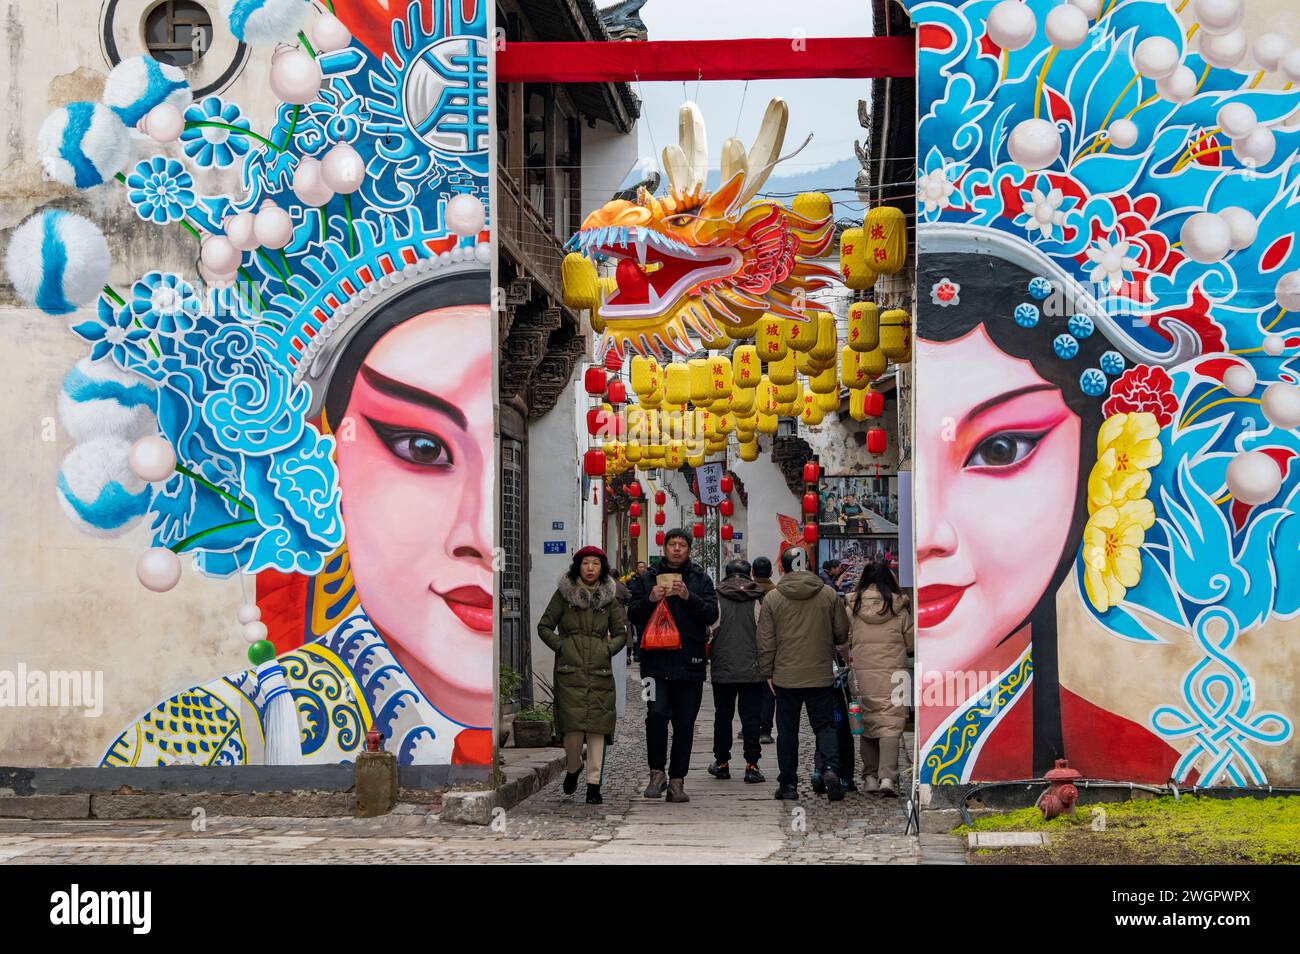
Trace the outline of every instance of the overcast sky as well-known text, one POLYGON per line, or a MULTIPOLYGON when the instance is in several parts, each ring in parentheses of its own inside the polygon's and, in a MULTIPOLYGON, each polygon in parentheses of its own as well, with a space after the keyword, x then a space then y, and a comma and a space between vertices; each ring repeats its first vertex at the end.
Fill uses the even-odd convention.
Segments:
MULTIPOLYGON (((696 99, 705 117, 712 168, 719 166, 721 142, 735 134, 749 147, 756 133, 769 99, 781 95, 790 105, 790 118, 783 154, 797 147, 810 131, 815 137, 801 154, 778 167, 776 174, 801 172, 854 158, 853 141, 864 133, 857 120, 857 101, 868 97, 870 80, 807 79, 756 81, 738 81, 686 82, 639 84, 643 105, 639 128, 641 154, 657 156, 664 145, 677 139, 677 111, 684 99, 696 99)), ((868 0, 649 0, 641 12, 652 40, 852 36, 871 35, 871 12, 868 0)))

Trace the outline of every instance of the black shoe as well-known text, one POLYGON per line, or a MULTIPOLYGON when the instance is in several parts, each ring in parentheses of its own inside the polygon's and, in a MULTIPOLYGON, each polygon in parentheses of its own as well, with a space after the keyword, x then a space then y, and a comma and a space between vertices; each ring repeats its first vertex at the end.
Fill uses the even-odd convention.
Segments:
POLYGON ((774 797, 779 800, 798 800, 798 794, 797 787, 792 785, 781 785, 776 791, 774 797))
POLYGON ((761 772, 756 765, 749 764, 746 768, 743 780, 747 783, 761 783, 766 781, 765 777, 761 772))
POLYGON ((818 795, 826 795, 828 790, 821 773, 815 773, 810 776, 810 782, 813 792, 818 795))
POLYGON ((581 770, 581 766, 578 771, 572 772, 566 772, 563 782, 562 790, 565 795, 573 795, 576 790, 581 770))
POLYGON ((708 773, 715 778, 722 780, 730 780, 729 764, 720 764, 715 760, 707 768, 708 773))
POLYGON ((836 773, 830 770, 823 770, 823 782, 829 801, 833 802, 843 800, 844 796, 844 790, 839 777, 836 773))
POLYGON ((759 739, 760 744, 767 745, 775 744, 775 741, 770 732, 762 734, 759 739))
POLYGON ((586 804, 603 804, 603 798, 600 789, 600 785, 588 783, 586 795, 586 804))
POLYGON ((858 787, 853 779, 849 778, 840 781, 845 792, 858 792, 858 787))

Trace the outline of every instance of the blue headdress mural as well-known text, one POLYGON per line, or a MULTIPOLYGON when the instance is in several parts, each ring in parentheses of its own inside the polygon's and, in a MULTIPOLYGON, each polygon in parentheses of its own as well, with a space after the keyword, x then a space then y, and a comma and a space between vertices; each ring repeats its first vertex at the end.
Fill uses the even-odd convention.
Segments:
MULTIPOLYGON (((1234 655, 1234 642, 1255 627, 1300 615, 1300 432, 1297 348, 1300 344, 1300 163, 1300 131, 1280 125, 1300 109, 1300 89, 1259 89, 1262 77, 1279 70, 1300 81, 1300 52, 1271 34, 1255 42, 1249 71, 1239 3, 1180 4, 1143 0, 971 0, 965 3, 906 2, 919 36, 918 239, 923 254, 984 247, 1037 275, 1002 316, 1027 335, 1047 335, 1057 358, 1078 361, 1078 390, 1101 404, 1103 421, 1088 489, 1088 520, 1073 571, 1087 610, 1113 636, 1140 643, 1161 643, 1171 627, 1191 634, 1204 658, 1185 675, 1180 697, 1151 711, 1147 727, 1185 752, 1173 774, 1180 782, 1199 772, 1199 784, 1263 784, 1257 746, 1277 746, 1292 738, 1293 723, 1277 709, 1294 701, 1265 698, 1234 655), (1086 362, 1079 345, 1091 334, 1103 335, 1111 349, 1086 362)), ((917 294, 941 307, 960 300, 960 287, 942 282, 917 294)))

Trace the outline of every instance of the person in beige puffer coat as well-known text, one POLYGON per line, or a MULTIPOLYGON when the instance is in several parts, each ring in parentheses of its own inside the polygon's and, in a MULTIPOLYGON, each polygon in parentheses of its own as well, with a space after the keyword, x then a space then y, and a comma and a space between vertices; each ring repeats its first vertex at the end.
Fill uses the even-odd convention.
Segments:
POLYGON ((899 702, 896 695, 909 683, 900 681, 897 674, 906 672, 907 656, 914 652, 914 627, 910 601, 900 591, 893 573, 885 563, 871 563, 864 568, 855 593, 847 597, 851 626, 848 648, 852 673, 850 688, 860 702, 863 727, 860 744, 865 790, 893 796, 897 794, 899 742, 906 724, 908 708, 906 701, 899 702))

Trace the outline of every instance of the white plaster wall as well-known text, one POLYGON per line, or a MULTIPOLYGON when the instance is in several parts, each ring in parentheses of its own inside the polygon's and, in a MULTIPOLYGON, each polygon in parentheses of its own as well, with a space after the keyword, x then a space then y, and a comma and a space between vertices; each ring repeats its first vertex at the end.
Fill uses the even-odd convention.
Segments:
POLYGON ((773 463, 770 456, 770 439, 765 437, 760 439, 764 451, 755 462, 733 461, 732 469, 744 482, 749 497, 745 544, 746 557, 751 561, 759 556, 767 556, 777 568, 780 544, 783 539, 777 521, 777 513, 800 519, 800 502, 787 486, 781 472, 773 463))

